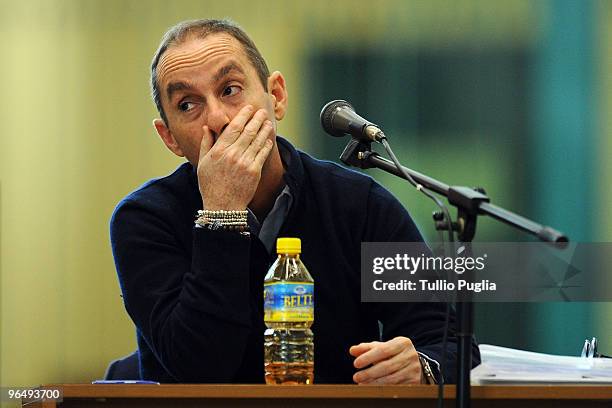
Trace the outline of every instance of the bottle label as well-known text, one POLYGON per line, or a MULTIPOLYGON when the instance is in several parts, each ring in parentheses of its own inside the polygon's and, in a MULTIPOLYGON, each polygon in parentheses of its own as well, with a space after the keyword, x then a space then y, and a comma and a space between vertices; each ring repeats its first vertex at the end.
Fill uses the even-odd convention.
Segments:
POLYGON ((264 320, 267 322, 305 322, 314 320, 314 284, 311 282, 271 282, 264 284, 264 320))

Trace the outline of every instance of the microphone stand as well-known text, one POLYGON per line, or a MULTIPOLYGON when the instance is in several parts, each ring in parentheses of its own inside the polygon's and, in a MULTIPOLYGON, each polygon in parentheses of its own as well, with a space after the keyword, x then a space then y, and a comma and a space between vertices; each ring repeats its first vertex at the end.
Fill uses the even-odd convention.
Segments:
MULTIPOLYGON (((457 220, 451 223, 453 230, 458 232, 459 241, 468 244, 472 242, 476 231, 477 219, 478 215, 488 215, 499 221, 536 236, 542 241, 558 243, 565 243, 569 241, 568 237, 550 227, 544 226, 505 209, 490 203, 490 199, 482 188, 471 188, 463 186, 450 186, 423 174, 402 166, 405 172, 409 174, 416 182, 429 190, 447 198, 449 203, 457 208, 457 220)), ((470 408, 470 372, 472 364, 472 345, 474 304, 470 301, 456 301, 458 354, 456 397, 456 408, 470 408)), ((372 168, 378 168, 396 176, 406 179, 394 163, 375 152, 371 151, 371 143, 352 138, 342 153, 340 158, 345 164, 363 169, 372 168)), ((433 216, 436 230, 447 230, 447 223, 442 220, 442 213, 435 212, 433 216)), ((471 251, 471 245, 466 245, 467 249, 471 251)))

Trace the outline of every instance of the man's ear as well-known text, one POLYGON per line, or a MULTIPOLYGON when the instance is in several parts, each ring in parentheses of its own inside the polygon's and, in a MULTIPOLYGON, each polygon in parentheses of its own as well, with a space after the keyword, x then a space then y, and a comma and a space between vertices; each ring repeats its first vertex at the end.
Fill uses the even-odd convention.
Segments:
POLYGON ((175 154, 180 157, 184 157, 184 154, 182 150, 179 146, 171 131, 166 125, 163 120, 158 118, 153 121, 153 124, 158 134, 166 146, 170 150, 175 154))
POLYGON ((275 117, 277 120, 281 120, 285 115, 287 107, 288 95, 286 87, 285 80, 283 76, 279 71, 274 71, 268 78, 268 93, 273 97, 275 117))

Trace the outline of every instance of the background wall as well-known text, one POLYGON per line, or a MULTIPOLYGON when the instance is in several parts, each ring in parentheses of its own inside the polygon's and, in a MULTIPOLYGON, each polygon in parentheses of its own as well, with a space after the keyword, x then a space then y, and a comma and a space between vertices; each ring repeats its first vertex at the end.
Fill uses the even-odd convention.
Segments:
MULTIPOLYGON (((156 114, 148 92, 148 65, 163 32, 179 20, 204 17, 232 17, 250 33, 273 69, 280 69, 287 78, 291 107, 279 130, 298 146, 334 160, 342 150, 318 128, 318 112, 325 101, 342 97, 351 101, 364 115, 384 125, 400 158, 408 165, 453 184, 484 185, 496 203, 548 223, 583 241, 611 241, 612 221, 606 214, 612 204, 612 121, 612 2, 568 0, 493 2, 483 0, 447 1, 195 1, 0 0, 0 88, 3 92, 0 115, 0 384, 14 386, 53 382, 86 382, 101 377, 109 361, 135 350, 134 330, 123 308, 108 241, 108 220, 118 200, 148 179, 171 172, 181 162, 160 143, 150 123, 156 114)), ((478 308, 477 335, 481 341, 542 351, 576 354, 583 338, 598 334, 604 351, 611 353, 612 307, 608 304, 489 305, 478 308)), ((429 202, 388 176, 370 172, 397 194, 413 214, 426 236, 432 240, 429 202)), ((479 227, 480 239, 512 240, 525 238, 485 219, 479 227)))

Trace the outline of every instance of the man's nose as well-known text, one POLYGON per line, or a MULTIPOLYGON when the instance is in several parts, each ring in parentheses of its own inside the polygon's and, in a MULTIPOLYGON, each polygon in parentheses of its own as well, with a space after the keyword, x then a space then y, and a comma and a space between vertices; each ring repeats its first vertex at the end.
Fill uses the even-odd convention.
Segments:
POLYGON ((209 104, 208 108, 207 121, 206 125, 213 133, 216 139, 222 132, 229 123, 231 119, 228 114, 227 110, 222 103, 214 102, 209 104))

